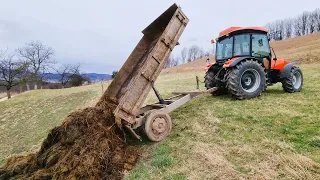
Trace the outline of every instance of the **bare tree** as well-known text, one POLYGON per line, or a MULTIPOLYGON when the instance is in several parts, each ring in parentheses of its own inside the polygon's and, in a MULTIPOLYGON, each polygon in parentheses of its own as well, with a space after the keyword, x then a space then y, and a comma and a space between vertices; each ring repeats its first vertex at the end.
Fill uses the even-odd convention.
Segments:
POLYGON ((206 57, 210 56, 211 50, 209 50, 205 52, 204 55, 206 57))
POLYGON ((318 12, 314 11, 310 13, 308 17, 308 23, 307 21, 309 32, 312 33, 318 30, 316 28, 317 23, 316 25, 317 19, 317 13, 318 12))
POLYGON ((66 85, 70 80, 72 76, 79 73, 80 64, 74 65, 69 64, 65 64, 60 67, 60 68, 54 70, 59 74, 59 81, 61 84, 63 89, 66 85))
POLYGON ((173 67, 179 65, 179 58, 175 57, 174 55, 170 55, 167 62, 165 66, 165 68, 168 68, 173 67))
POLYGON ((52 48, 46 46, 39 41, 35 41, 37 42, 32 42, 28 43, 23 47, 17 50, 20 56, 30 63, 30 70, 32 73, 32 79, 36 82, 34 90, 35 89, 37 89, 37 83, 41 82, 42 81, 41 74, 39 73, 47 71, 55 62, 51 59, 54 54, 54 52, 52 48))
POLYGON ((180 65, 179 64, 179 58, 176 56, 177 57, 173 58, 172 65, 172 67, 180 65))
POLYGON ((276 31, 274 23, 267 23, 265 27, 267 28, 269 33, 268 34, 269 38, 275 40, 275 33, 276 31))
POLYGON ((275 40, 281 40, 285 38, 289 38, 293 36, 299 36, 304 35, 318 31, 320 31, 320 10, 319 8, 311 12, 304 12, 295 18, 293 19, 291 18, 283 20, 279 20, 271 23, 266 24, 266 27, 269 31, 269 38, 275 40))
POLYGON ((319 32, 320 30, 320 9, 319 8, 314 11, 314 15, 315 17, 314 16, 315 20, 315 31, 319 32))
POLYGON ((295 36, 299 36, 303 35, 302 28, 302 22, 300 17, 298 17, 294 20, 294 24, 295 36))
POLYGON ((276 31, 276 35, 275 40, 276 40, 278 41, 283 39, 284 37, 284 21, 280 20, 279 20, 275 22, 276 31))
POLYGON ((293 37, 292 36, 292 27, 293 29, 292 22, 293 22, 292 19, 288 18, 289 19, 284 20, 284 31, 285 35, 283 35, 287 38, 293 37))
POLYGON ((190 47, 188 53, 188 62, 190 62, 196 60, 199 56, 200 48, 198 47, 200 46, 194 45, 190 47))
POLYGON ((114 70, 112 73, 112 76, 111 76, 113 80, 119 71, 114 70))
POLYGON ((12 87, 18 85, 21 81, 23 73, 25 72, 27 68, 27 64, 24 62, 15 60, 14 58, 15 54, 12 53, 10 54, 6 52, 2 52, 0 55, 0 86, 2 86, 6 87, 8 100, 9 99, 11 98, 11 91, 12 87))
POLYGON ((309 13, 307 12, 303 12, 303 14, 301 16, 301 24, 302 22, 301 27, 302 36, 303 35, 308 34, 308 30, 307 26, 309 13))
POLYGON ((181 59, 183 65, 187 60, 188 52, 188 48, 184 47, 181 52, 181 59))
POLYGON ((205 51, 204 52, 203 48, 199 48, 199 52, 198 56, 195 60, 202 58, 206 56, 205 51))

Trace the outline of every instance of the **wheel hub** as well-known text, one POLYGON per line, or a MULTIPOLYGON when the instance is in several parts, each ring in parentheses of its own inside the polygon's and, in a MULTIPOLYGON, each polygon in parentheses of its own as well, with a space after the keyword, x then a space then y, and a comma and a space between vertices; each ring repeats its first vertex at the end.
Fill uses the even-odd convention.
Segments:
POLYGON ((295 84, 296 84, 296 78, 297 80, 296 76, 293 76, 292 83, 295 84))
POLYGON ((250 77, 246 77, 245 80, 245 82, 244 82, 246 86, 249 86, 251 84, 252 80, 252 78, 250 77))
POLYGON ((253 69, 246 69, 241 76, 241 86, 244 91, 251 93, 256 91, 259 87, 261 82, 260 75, 257 70, 253 69))
POLYGON ((167 124, 165 119, 163 118, 158 118, 160 117, 156 118, 155 118, 152 124, 152 131, 157 134, 161 134, 161 133, 165 132, 165 131, 167 128, 167 124))
POLYGON ((292 83, 295 89, 299 89, 302 83, 302 77, 300 73, 301 72, 296 71, 293 76, 292 79, 292 83))

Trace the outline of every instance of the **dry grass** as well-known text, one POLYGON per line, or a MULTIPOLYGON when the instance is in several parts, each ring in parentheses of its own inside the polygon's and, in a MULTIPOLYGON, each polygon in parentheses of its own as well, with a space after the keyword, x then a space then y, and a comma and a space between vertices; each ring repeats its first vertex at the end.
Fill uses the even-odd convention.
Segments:
MULTIPOLYGON (((99 84, 85 86, 65 89, 55 90, 39 90, 23 93, 9 100, 0 103, 0 143, 1 147, 0 152, 0 164, 2 164, 7 156, 14 154, 24 154, 38 150, 42 141, 46 137, 49 130, 54 127, 61 124, 61 121, 71 112, 78 108, 86 107, 92 105, 102 93, 101 85, 99 84)), ((108 85, 105 83, 104 88, 108 85)))
POLYGON ((7 94, 5 93, 0 93, 0 99, 1 99, 7 96, 7 94))
MULTIPOLYGON (((302 93, 288 94, 283 92, 280 84, 269 88, 261 97, 252 100, 238 101, 232 100, 229 96, 215 97, 208 95, 193 100, 170 114, 174 124, 172 133, 166 140, 160 143, 153 143, 143 142, 145 153, 137 167, 131 172, 127 174, 127 179, 319 179, 320 170, 319 166, 320 158, 319 146, 320 134, 319 130, 320 84, 319 64, 303 65, 302 69, 305 75, 305 85, 302 93)), ((0 117, 0 142, 1 146, 0 155, 1 161, 10 154, 27 153, 38 149, 40 144, 45 137, 49 129, 61 123, 65 116, 75 109, 84 107, 94 103, 101 93, 100 83, 95 85, 59 90, 39 90, 23 94, 5 102, 0 103, 1 112, 0 117)), ((189 72, 161 75, 155 85, 164 97, 168 97, 172 91, 195 90, 195 76, 203 77, 204 71, 189 72)), ((151 91, 147 102, 152 102, 157 100, 151 91)))
MULTIPOLYGON (((290 94, 283 92, 280 84, 271 87, 257 99, 240 101, 232 100, 229 96, 213 97, 208 95, 195 99, 170 114, 174 122, 173 133, 163 142, 145 146, 147 153, 135 170, 128 175, 126 179, 320 179, 320 158, 319 143, 320 113, 318 109, 320 105, 320 66, 316 64, 301 66, 305 76, 305 85, 302 93, 290 94), (160 161, 165 165, 160 167, 151 163, 160 161), (162 151, 165 147, 166 153, 159 155, 158 151, 162 151)), ((170 91, 179 90, 191 90, 195 88, 195 75, 201 76, 205 72, 187 72, 189 73, 168 74, 160 77, 157 82, 157 86, 160 92, 168 96, 170 91)))
MULTIPOLYGON (((143 142, 145 153, 141 160, 135 169, 127 174, 126 179, 320 179, 320 111, 320 64, 310 64, 300 66, 305 76, 305 84, 302 93, 289 94, 282 91, 281 84, 270 87, 258 98, 240 101, 233 100, 228 96, 213 97, 209 95, 194 99, 170 114, 174 122, 173 130, 170 136, 162 142, 158 143, 143 142)), ((0 102, 0 165, 8 155, 38 150, 40 144, 47 134, 48 130, 57 125, 74 109, 92 105, 101 94, 101 88, 100 84, 76 88, 57 90, 40 90, 26 93, 4 102, 0 102)), ((194 62, 185 66, 192 68, 183 72, 183 68, 177 67, 175 71, 165 70, 156 82, 156 87, 164 97, 168 97, 172 91, 195 90, 195 76, 203 77, 205 71, 198 71, 204 67, 194 62)), ((297 59, 305 56, 307 60, 301 59, 302 62, 309 62, 318 61, 318 47, 320 34, 318 33, 298 40, 288 39, 282 45, 277 42, 273 44, 280 57, 297 59)), ((156 98, 151 91, 146 102, 154 102, 156 98)))

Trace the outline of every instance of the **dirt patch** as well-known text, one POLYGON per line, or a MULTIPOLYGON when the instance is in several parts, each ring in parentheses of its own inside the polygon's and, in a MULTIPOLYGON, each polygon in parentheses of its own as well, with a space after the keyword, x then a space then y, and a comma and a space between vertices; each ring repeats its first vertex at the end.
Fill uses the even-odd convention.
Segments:
POLYGON ((14 156, 9 158, 4 166, 0 170, 0 179, 8 179, 12 178, 16 179, 122 179, 124 171, 132 169, 139 155, 139 150, 137 146, 133 146, 126 140, 124 131, 115 124, 114 117, 110 108, 104 103, 104 107, 100 106, 92 107, 79 111, 73 112, 65 119, 61 125, 51 130, 47 137, 43 142, 40 150, 36 153, 23 156, 14 156))

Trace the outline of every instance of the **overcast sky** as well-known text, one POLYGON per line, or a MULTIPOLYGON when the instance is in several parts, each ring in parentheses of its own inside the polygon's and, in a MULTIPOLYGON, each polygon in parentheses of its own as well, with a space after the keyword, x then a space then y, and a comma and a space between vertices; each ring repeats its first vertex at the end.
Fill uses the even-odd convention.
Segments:
POLYGON ((81 63, 82 72, 110 73, 114 70, 119 70, 125 61, 142 36, 141 31, 170 6, 175 2, 182 7, 183 12, 187 15, 190 21, 179 42, 181 45, 175 49, 173 53, 178 54, 182 47, 196 44, 202 47, 206 50, 212 47, 209 40, 216 37, 220 31, 231 26, 263 26, 268 22, 289 17, 293 17, 305 11, 310 11, 320 7, 320 0, 305 0, 301 1, 285 0, 266 0, 262 1, 254 0, 226 1, 202 0, 160 0, 156 1, 146 0, 124 0, 120 1, 102 0, 0 0, 0 48, 8 48, 12 50, 32 40, 38 40, 55 50, 55 55, 54 59, 61 64, 72 63, 81 63))

